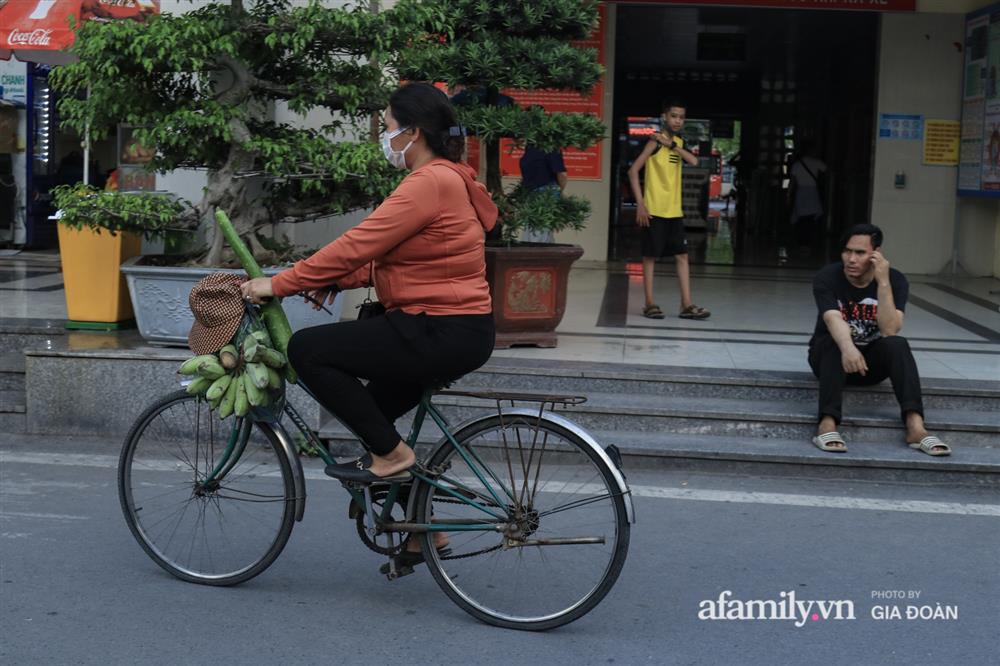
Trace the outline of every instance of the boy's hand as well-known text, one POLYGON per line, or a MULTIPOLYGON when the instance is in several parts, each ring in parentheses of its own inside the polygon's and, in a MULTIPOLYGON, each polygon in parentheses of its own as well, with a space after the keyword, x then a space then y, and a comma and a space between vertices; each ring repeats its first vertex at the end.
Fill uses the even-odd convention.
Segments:
POLYGON ((659 145, 672 149, 676 146, 674 139, 670 133, 666 131, 662 131, 654 134, 653 136, 659 145))
POLYGON ((637 204, 636 219, 638 226, 643 227, 648 227, 650 223, 649 214, 642 201, 637 204))

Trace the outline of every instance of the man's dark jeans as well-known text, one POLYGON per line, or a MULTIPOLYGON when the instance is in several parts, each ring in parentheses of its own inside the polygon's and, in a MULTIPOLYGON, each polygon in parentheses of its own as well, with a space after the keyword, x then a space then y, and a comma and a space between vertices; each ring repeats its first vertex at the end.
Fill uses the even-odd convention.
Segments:
POLYGON ((867 363, 868 371, 865 377, 857 373, 846 374, 843 368, 840 350, 830 336, 824 336, 809 348, 808 362, 820 384, 819 399, 819 418, 829 415, 839 424, 842 417, 842 398, 844 385, 873 385, 890 378, 905 423, 905 413, 912 411, 923 415, 923 408, 918 370, 907 340, 900 336, 882 337, 859 349, 867 363))

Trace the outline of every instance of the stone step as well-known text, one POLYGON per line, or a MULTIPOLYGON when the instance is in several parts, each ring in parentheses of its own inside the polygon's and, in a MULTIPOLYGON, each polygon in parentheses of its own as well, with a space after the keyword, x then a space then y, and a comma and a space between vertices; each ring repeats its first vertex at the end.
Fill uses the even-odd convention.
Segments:
POLYGON ((5 318, 0 321, 0 347, 5 353, 22 351, 28 349, 40 349, 51 348, 54 342, 66 340, 67 332, 65 325, 65 320, 41 319, 35 319, 27 318, 23 319, 5 318))
MULTIPOLYGON (((811 391, 806 399, 760 399, 753 391, 763 385, 780 388, 783 383, 805 381, 770 373, 698 370, 676 377, 645 366, 625 366, 619 373, 612 364, 550 364, 495 358, 482 370, 461 382, 461 386, 540 391, 555 390, 561 382, 573 380, 581 387, 599 379, 598 387, 630 388, 638 383, 656 383, 655 391, 672 384, 693 386, 710 394, 696 397, 684 392, 650 392, 567 390, 590 397, 587 404, 567 410, 570 418, 590 430, 787 439, 808 442, 813 432, 815 417, 815 392, 811 391), (710 396, 713 386, 735 387, 751 391, 743 397, 710 396), (501 376, 510 386, 498 385, 501 376)), ((178 387, 177 366, 190 352, 134 345, 132 334, 107 335, 80 334, 81 341, 96 348, 77 348, 77 343, 60 343, 26 352, 27 383, 26 390, 27 420, 29 432, 59 434, 124 434, 134 419, 153 399, 178 387), (107 341, 125 348, 97 348, 97 343, 107 341)), ((986 410, 967 408, 928 406, 928 423, 935 433, 955 446, 1000 447, 1000 409, 986 410)), ((888 402, 864 401, 847 409, 843 432, 854 441, 898 441, 900 434, 897 409, 890 393, 888 402)), ((436 400, 455 422, 490 411, 491 402, 441 395, 436 400)), ((990 401, 994 383, 966 383, 942 388, 990 401)), ((294 389, 293 402, 306 413, 312 428, 324 424, 314 403, 294 389)))
MULTIPOLYGON (((915 483, 957 484, 1000 488, 1000 448, 956 447, 950 457, 932 457, 907 448, 898 439, 889 441, 864 441, 851 438, 847 453, 826 453, 801 439, 751 438, 718 435, 614 431, 588 431, 601 445, 617 445, 624 458, 624 471, 627 475, 630 469, 647 469, 652 465, 674 469, 765 475, 792 475, 809 478, 828 479, 832 478, 915 483)), ((356 439, 340 424, 329 423, 319 433, 335 456, 352 457, 363 451, 356 439)), ((418 456, 426 456, 441 438, 437 428, 429 427, 422 432, 417 449, 418 456)))
POLYGON ((0 391, 15 391, 19 392, 23 395, 25 391, 25 376, 24 372, 5 372, 0 369, 0 391))
MULTIPOLYGON (((784 403, 779 405, 749 401, 671 399, 666 403, 659 397, 592 394, 584 405, 569 407, 558 405, 553 411, 566 417, 590 431, 647 433, 651 437, 671 435, 698 436, 719 436, 743 439, 774 439, 809 443, 815 431, 815 418, 811 405, 784 403)), ((928 412, 928 427, 948 442, 960 436, 955 445, 1000 449, 1000 414, 954 410, 928 412)), ((875 409, 869 408, 843 420, 841 431, 849 441, 901 442, 902 428, 896 409, 875 409)), ((494 403, 460 396, 436 396, 434 402, 451 424, 458 424, 468 419, 495 412, 494 403)), ((333 434, 345 429, 332 416, 323 422, 321 432, 333 434)), ((429 418, 424 425, 425 439, 435 440, 443 434, 429 418)), ((412 411, 397 420, 397 428, 405 436, 411 428, 412 411)), ((518 403, 519 407, 534 407, 537 403, 518 403)))
MULTIPOLYGON (((593 393, 617 393, 629 395, 656 395, 689 398, 722 398, 740 400, 816 402, 818 387, 816 379, 808 372, 737 371, 725 369, 662 367, 571 362, 533 361, 529 363, 522 359, 494 358, 480 370, 456 383, 454 387, 489 386, 496 390, 525 390, 589 395, 593 393)), ((974 411, 1000 411, 1000 382, 936 379, 928 379, 921 382, 926 409, 958 409, 974 411)), ((845 412, 859 405, 896 406, 895 396, 888 381, 873 387, 849 387, 845 393, 845 412)))
POLYGON ((5 351, 0 353, 0 373, 16 373, 23 374, 25 370, 24 356, 22 351, 5 351))
POLYGON ((23 352, 19 351, 5 351, 0 354, 0 391, 14 391, 22 393, 21 404, 23 404, 23 396, 25 389, 25 365, 23 352))
POLYGON ((19 412, 8 412, 0 411, 0 432, 11 433, 25 433, 27 428, 26 419, 26 415, 23 411, 19 412))
POLYGON ((25 394, 23 390, 8 390, 0 388, 0 413, 17 413, 24 414, 26 410, 25 407, 25 394))
MULTIPOLYGON (((815 431, 815 407, 812 403, 669 397, 644 395, 628 396, 613 394, 590 393, 585 404, 567 407, 557 406, 555 410, 588 430, 707 435, 761 439, 773 438, 809 442, 815 431)), ((1000 412, 991 413, 965 410, 935 410, 926 411, 928 428, 953 445, 1000 448, 1000 412)), ((902 434, 897 407, 860 406, 843 420, 841 432, 847 437, 861 441, 899 441, 902 434)), ((491 402, 458 396, 437 396, 433 401, 453 424, 495 410, 491 402)), ((410 419, 408 414, 396 423, 402 434, 408 432, 410 419)))

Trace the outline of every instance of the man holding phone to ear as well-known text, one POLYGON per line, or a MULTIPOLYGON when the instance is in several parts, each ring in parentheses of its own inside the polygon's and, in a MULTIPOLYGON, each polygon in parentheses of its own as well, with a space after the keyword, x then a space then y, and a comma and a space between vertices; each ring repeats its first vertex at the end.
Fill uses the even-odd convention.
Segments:
POLYGON ((825 452, 845 452, 847 447, 837 428, 842 416, 842 396, 844 385, 873 385, 890 378, 900 408, 908 445, 931 456, 950 455, 951 448, 925 430, 920 380, 915 361, 907 341, 900 335, 908 293, 908 282, 901 272, 891 267, 881 250, 883 234, 878 226, 860 223, 847 230, 842 239, 842 260, 826 266, 814 277, 813 288, 818 314, 815 330, 809 345, 808 361, 819 382, 819 422, 813 444, 825 452))
POLYGON ((640 154, 628 170, 629 181, 637 205, 636 220, 642 234, 642 256, 645 303, 643 314, 646 318, 663 319, 665 315, 659 306, 654 303, 653 282, 655 263, 658 258, 668 256, 675 257, 681 300, 679 317, 690 319, 706 319, 711 313, 691 301, 689 267, 682 203, 682 162, 696 167, 699 159, 688 150, 679 134, 686 119, 686 108, 682 102, 672 101, 665 104, 661 131, 653 134, 640 154), (646 170, 644 186, 640 188, 639 173, 645 166, 646 170))

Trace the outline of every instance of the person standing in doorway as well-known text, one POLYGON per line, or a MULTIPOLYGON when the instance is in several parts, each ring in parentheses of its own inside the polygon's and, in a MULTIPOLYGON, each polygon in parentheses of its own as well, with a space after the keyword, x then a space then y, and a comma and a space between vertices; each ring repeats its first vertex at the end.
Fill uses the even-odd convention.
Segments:
POLYGON ((665 104, 661 131, 653 134, 640 154, 628 171, 629 180, 637 205, 636 220, 642 234, 642 256, 645 305, 642 313, 646 318, 662 319, 666 315, 654 301, 653 284, 655 261, 663 256, 675 257, 680 293, 680 318, 705 319, 711 315, 709 311, 694 304, 691 298, 689 265, 682 204, 682 161, 696 167, 699 159, 687 149, 680 134, 686 120, 686 106, 677 100, 665 104), (639 173, 646 166, 644 188, 639 185, 639 173))
MULTIPOLYGON (((568 181, 565 164, 560 151, 544 152, 529 144, 525 146, 524 153, 519 162, 522 179, 522 187, 531 191, 551 191, 555 197, 560 197, 566 186, 568 181)), ((523 241, 546 243, 554 243, 554 235, 551 230, 537 231, 530 229, 525 229, 522 237, 523 241)))
POLYGON ((823 203, 825 178, 827 171, 827 165, 815 155, 814 147, 811 142, 803 140, 798 155, 789 167, 789 185, 788 196, 789 200, 790 220, 795 240, 801 254, 808 254, 815 250, 825 224, 825 211, 823 203))

